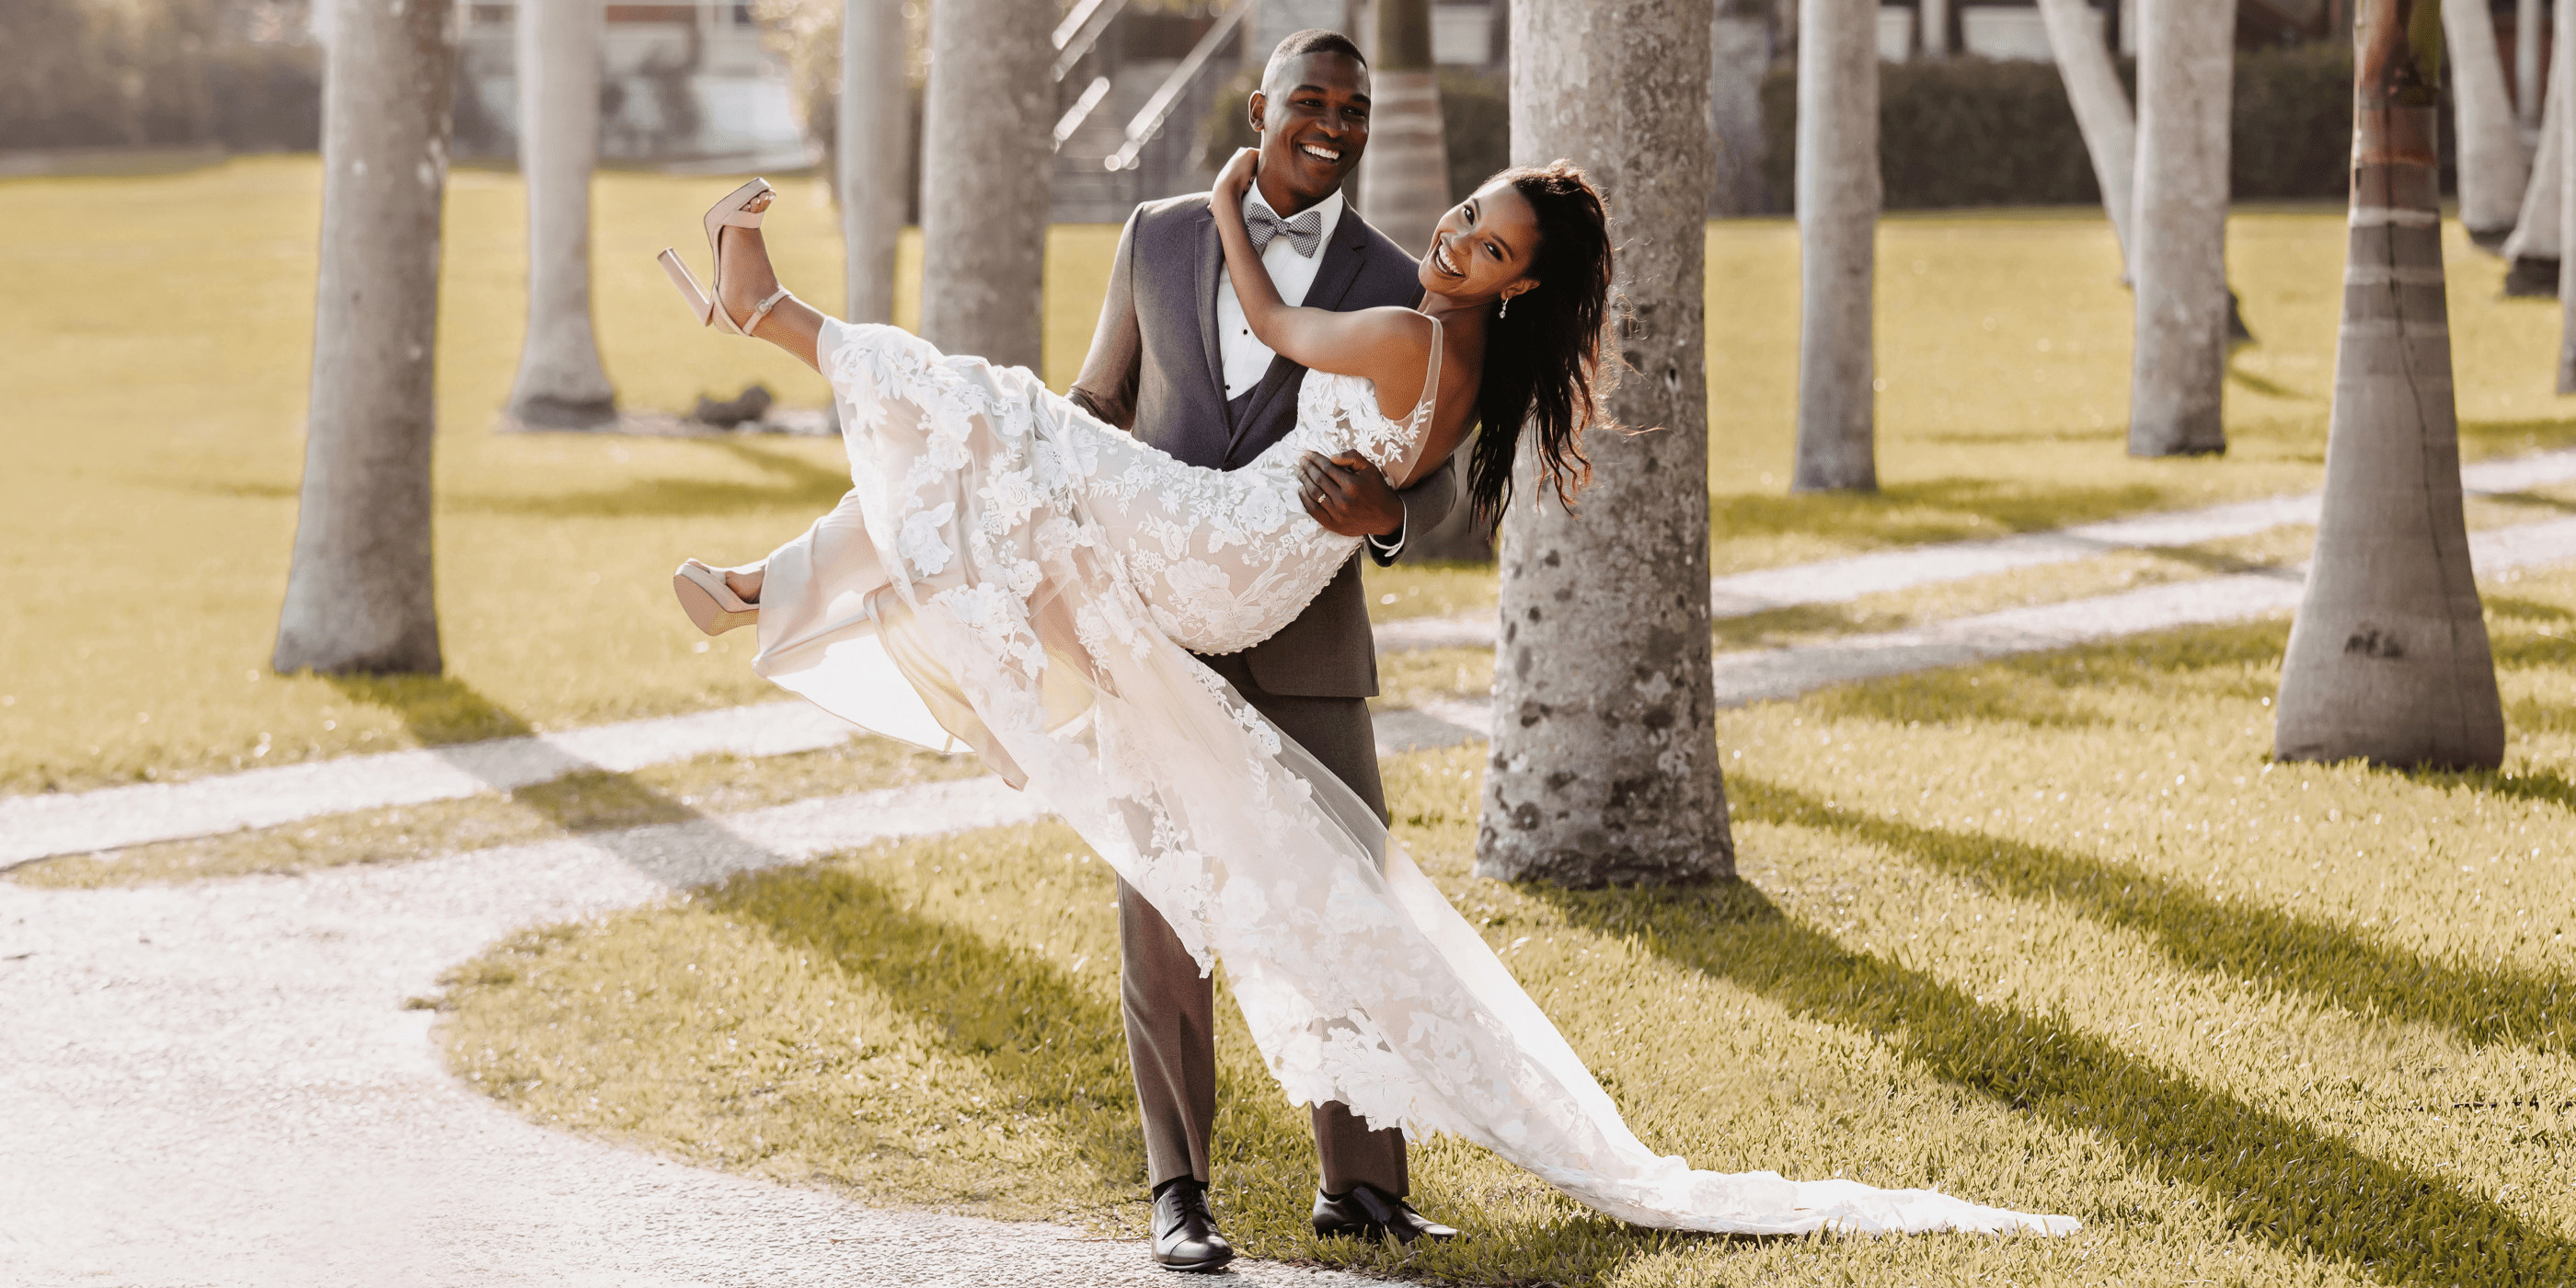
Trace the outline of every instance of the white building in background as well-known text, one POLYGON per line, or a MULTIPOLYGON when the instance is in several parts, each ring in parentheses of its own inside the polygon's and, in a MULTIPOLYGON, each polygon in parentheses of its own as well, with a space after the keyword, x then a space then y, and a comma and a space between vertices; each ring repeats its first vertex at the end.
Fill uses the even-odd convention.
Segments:
MULTIPOLYGON (((603 158, 706 164, 717 169, 791 168, 815 163, 820 155, 802 128, 783 63, 763 46, 748 5, 714 0, 687 0, 681 3, 640 4, 606 3, 601 144, 603 158)), ((514 22, 518 0, 480 0, 459 7, 464 20, 460 57, 460 101, 457 115, 459 152, 508 152, 515 144, 517 105, 514 22)))

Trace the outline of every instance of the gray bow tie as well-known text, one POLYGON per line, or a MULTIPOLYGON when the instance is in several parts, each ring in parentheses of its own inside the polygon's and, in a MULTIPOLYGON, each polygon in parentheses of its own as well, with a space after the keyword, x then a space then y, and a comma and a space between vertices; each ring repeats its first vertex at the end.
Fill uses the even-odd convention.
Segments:
POLYGON ((1273 239, 1284 232, 1294 250, 1300 257, 1313 258, 1321 242, 1321 211, 1311 208, 1293 217, 1284 219, 1265 206, 1247 206, 1245 213, 1246 228, 1256 255, 1262 253, 1273 239))

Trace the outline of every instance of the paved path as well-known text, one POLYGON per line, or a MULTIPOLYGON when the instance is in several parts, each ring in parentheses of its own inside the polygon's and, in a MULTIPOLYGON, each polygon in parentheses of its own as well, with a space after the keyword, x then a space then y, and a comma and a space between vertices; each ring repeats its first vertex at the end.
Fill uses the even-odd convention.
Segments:
POLYGON ((0 797, 0 870, 31 859, 284 823, 321 814, 435 801, 543 783, 582 767, 626 771, 661 762, 720 752, 766 757, 830 746, 848 739, 854 727, 802 701, 764 703, 685 716, 642 720, 536 736, 496 739, 399 752, 345 757, 209 777, 178 784, 149 784, 70 793, 0 797))
MULTIPOLYGON (((781 864, 870 839, 1023 821, 1037 816, 1028 800, 985 778, 408 864, 125 890, 49 891, 0 884, 0 1201, 0 1284, 25 1285, 459 1286, 1168 1284, 1138 1243, 1091 1240, 1068 1228, 869 1209, 829 1195, 700 1169, 528 1123, 447 1074, 428 1037, 432 1013, 399 1009, 404 997, 433 991, 437 973, 519 926, 607 913, 731 871, 781 864)), ((1254 1264, 1230 1282, 1354 1286, 1371 1280, 1254 1264)))
MULTIPOLYGON (((852 727, 802 702, 772 702, 694 715, 636 721, 559 733, 320 761, 193 780, 73 793, 0 797, 0 870, 35 859, 273 825, 322 814, 449 799, 543 782, 584 766, 621 771, 720 751, 761 756, 820 748, 847 738, 852 727)), ((2119 549, 2188 544, 2316 520, 2321 497, 2314 494, 2156 514, 1988 541, 1944 543, 1737 575, 1712 582, 1714 611, 1724 618, 1800 604, 1846 602, 1864 595, 2084 558, 2119 549)), ((1721 696, 1737 702, 1787 696, 1829 683, 2098 638, 2104 633, 2067 637, 2055 617, 2111 605, 2132 631, 2244 616, 2200 617, 2199 588, 2209 588, 2217 605, 2254 592, 2224 585, 2243 578, 2217 578, 2154 591, 1997 614, 1930 628, 1720 661, 1721 696), (2002 647, 2023 632, 2034 632, 2028 647, 2002 647), (1731 681, 1730 665, 1748 668, 1731 681)), ((1376 633, 1380 650, 1492 646, 1497 632, 1492 611, 1382 623, 1376 633)), ((2479 463, 2463 468, 2463 486, 2473 494, 2506 494, 2576 478, 2576 450, 2479 463)), ((1439 733, 1414 716, 1391 713, 1380 721, 1382 751, 1412 750, 1439 733)))
MULTIPOLYGON (((2121 550, 2188 545, 2319 521, 2320 492, 2191 510, 2166 512, 1990 540, 1931 544, 1722 577, 1712 580, 1712 613, 1721 620, 1793 606, 1850 602, 1863 596, 2096 557, 2121 550)), ((2472 495, 2508 495, 2576 478, 2576 450, 2481 462, 2462 468, 2463 488, 2472 495)), ((1496 640, 1496 617, 1490 610, 1386 623, 1377 630, 1380 650, 1491 646, 1496 640)))
MULTIPOLYGON (((2124 593, 1983 614, 1908 630, 1853 636, 1812 645, 1723 653, 1715 661, 1717 701, 1722 707, 1788 698, 1831 685, 2050 650, 2173 627, 2240 621, 2296 609, 2303 590, 2304 568, 2258 571, 2157 586, 2124 593)), ((2472 533, 2470 543, 2473 565, 2481 576, 2514 568, 2576 561, 2576 518, 2472 533)), ((1493 715, 1489 701, 1427 704, 1413 712, 1387 712, 1378 717, 1380 742, 1409 750, 1449 745, 1490 731, 1493 715)))
MULTIPOLYGON (((1088 1241, 1066 1228, 870 1210, 826 1195, 698 1169, 531 1125, 448 1077, 427 1037, 430 1014, 398 1009, 445 968, 519 926, 606 913, 735 871, 787 863, 872 839, 1028 821, 1037 807, 988 778, 797 803, 720 820, 699 820, 400 865, 123 890, 55 891, 0 884, 0 1053, 0 1283, 141 1285, 1114 1284, 1163 1282, 1134 1243, 1088 1241)), ((2294 571, 2224 577, 1798 648, 1729 655, 1718 662, 1721 697, 1742 703, 1837 683, 2196 622, 2235 620, 2294 607, 2300 586, 2294 571)), ((219 818, 223 783, 254 782, 267 811, 347 809, 333 783, 382 794, 396 774, 458 772, 463 789, 537 781, 574 764, 634 765, 712 743, 760 755, 839 738, 831 725, 794 726, 784 706, 241 775, 173 789, 130 788, 80 797, 100 835, 139 803, 166 799, 219 818)), ((2576 519, 2475 534, 2480 572, 2576 559, 2576 519)), ((1380 736, 1392 745, 1454 745, 1489 728, 1490 706, 1458 701, 1384 716, 1380 736)), ((1358 1285, 1361 1278, 1253 1264, 1241 1282, 1358 1285)))

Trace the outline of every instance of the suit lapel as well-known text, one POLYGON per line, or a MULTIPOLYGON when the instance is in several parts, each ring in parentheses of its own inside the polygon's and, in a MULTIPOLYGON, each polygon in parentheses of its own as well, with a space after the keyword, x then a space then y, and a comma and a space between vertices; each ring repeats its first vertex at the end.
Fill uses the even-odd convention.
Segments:
POLYGON ((1196 283, 1196 299, 1205 366, 1221 417, 1227 402, 1220 334, 1216 313, 1217 294, 1223 254, 1214 220, 1216 211, 1212 200, 1207 219, 1200 225, 1196 283))
MULTIPOLYGON (((1319 252, 1323 257, 1302 306, 1337 311, 1357 280, 1367 246, 1368 225, 1361 221, 1355 208, 1346 203, 1331 240, 1319 252)), ((1229 459, 1241 454, 1248 431, 1271 420, 1270 410, 1277 398, 1298 386, 1307 369, 1283 357, 1275 357, 1249 403, 1246 414, 1229 427, 1229 459)))

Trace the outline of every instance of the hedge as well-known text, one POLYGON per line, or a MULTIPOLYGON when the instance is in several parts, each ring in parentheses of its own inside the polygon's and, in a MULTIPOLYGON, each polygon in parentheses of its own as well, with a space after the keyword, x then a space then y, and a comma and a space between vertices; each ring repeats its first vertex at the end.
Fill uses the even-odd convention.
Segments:
MULTIPOLYGON (((1957 58, 1881 64, 1881 163, 1886 209, 1920 209, 1999 205, 2098 203, 2099 193, 2060 76, 2048 63, 1957 58)), ((2231 140, 2231 192, 2236 199, 2342 199, 2347 192, 2353 71, 2350 49, 2338 41, 2239 52, 2234 81, 2231 140)), ((1766 151, 1762 167, 1774 193, 1792 193, 1796 99, 1794 69, 1783 65, 1768 74, 1762 88, 1766 151)), ((2134 100, 2134 65, 2123 61, 2119 71, 2134 100)))

